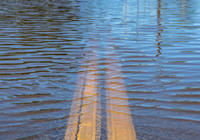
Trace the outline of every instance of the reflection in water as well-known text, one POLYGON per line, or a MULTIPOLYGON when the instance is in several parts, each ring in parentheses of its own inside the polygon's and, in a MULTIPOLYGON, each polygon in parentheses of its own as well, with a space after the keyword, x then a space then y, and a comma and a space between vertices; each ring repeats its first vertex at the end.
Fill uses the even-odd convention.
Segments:
MULTIPOLYGON (((158 79, 155 80, 161 83, 163 83, 160 79, 160 78, 162 75, 163 70, 161 69, 163 69, 162 62, 159 60, 164 58, 160 57, 161 53, 162 55, 161 50, 162 37, 161 35, 163 31, 162 27, 163 29, 161 22, 162 24, 161 13, 161 0, 157 0, 157 29, 158 27, 156 42, 157 40, 157 49, 158 47, 157 51, 158 55, 157 53, 156 57, 159 57, 157 61, 158 62, 158 66, 157 70, 159 70, 158 79)), ((160 86, 161 90, 163 88, 163 84, 161 84, 160 86)))
POLYGON ((159 42, 157 44, 158 51, 157 49, 158 54, 155 56, 158 57, 161 53, 162 55, 161 50, 162 36, 161 35, 162 31, 161 27, 162 29, 161 21, 161 17, 160 19, 161 14, 161 10, 160 12, 161 6, 161 0, 159 0, 157 1, 158 5, 157 16, 158 31, 157 40, 155 41, 159 42))
POLYGON ((182 0, 182 9, 183 17, 185 17, 185 8, 186 6, 185 7, 185 3, 186 5, 185 0, 182 0))
MULTIPOLYGON (((0 5, 0 98, 0 139, 68 139, 66 133, 75 132, 75 137, 87 135, 84 130, 86 123, 92 133, 87 134, 101 140, 112 139, 114 132, 118 135, 119 127, 129 126, 131 130, 135 130, 138 139, 196 139, 200 138, 199 112, 200 97, 199 54, 199 36, 200 24, 199 17, 200 12, 198 6, 200 2, 196 0, 185 1, 185 0, 170 1, 154 0, 150 1, 144 0, 104 1, 90 0, 86 1, 80 0, 63 0, 59 1, 51 0, 1 0, 0 5), (119 125, 118 120, 120 116, 127 119, 119 125), (116 112, 122 112, 118 116, 116 112)), ((128 132, 123 131, 123 136, 128 132)))

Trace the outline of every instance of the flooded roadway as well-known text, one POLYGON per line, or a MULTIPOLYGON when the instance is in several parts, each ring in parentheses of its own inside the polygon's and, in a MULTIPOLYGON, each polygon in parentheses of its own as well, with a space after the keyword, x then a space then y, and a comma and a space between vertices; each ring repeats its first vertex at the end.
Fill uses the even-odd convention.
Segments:
POLYGON ((107 140, 135 139, 140 140, 198 140, 200 136, 200 58, 200 41, 199 36, 200 32, 200 13, 198 0, 121 0, 86 0, 62 0, 58 1, 52 0, 1 0, 0 5, 0 111, 0 139, 5 140, 15 139, 20 140, 64 140, 82 140, 86 139, 107 140))

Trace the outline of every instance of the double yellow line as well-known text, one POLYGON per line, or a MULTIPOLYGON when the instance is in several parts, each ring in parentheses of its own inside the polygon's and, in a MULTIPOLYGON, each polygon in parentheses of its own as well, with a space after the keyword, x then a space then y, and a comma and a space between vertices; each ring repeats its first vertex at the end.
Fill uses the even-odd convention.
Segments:
MULTIPOLYGON (((97 115, 97 104, 98 104, 97 100, 98 92, 97 94, 98 85, 97 74, 98 70, 96 68, 97 66, 95 54, 93 53, 88 61, 87 60, 88 66, 84 68, 87 69, 82 73, 80 73, 77 83, 77 85, 74 96, 74 99, 72 103, 72 107, 70 112, 70 116, 68 122, 68 126, 65 135, 65 140, 96 140, 100 139, 100 135, 98 129, 101 124, 96 122, 98 121, 100 116, 97 115)), ((106 91, 106 95, 109 99, 106 101, 107 117, 107 140, 136 140, 136 136, 129 107, 127 94, 125 90, 125 87, 120 68, 119 67, 119 62, 115 56, 114 57, 107 59, 105 65, 106 65, 105 76, 107 77, 106 86, 107 84, 106 91)))

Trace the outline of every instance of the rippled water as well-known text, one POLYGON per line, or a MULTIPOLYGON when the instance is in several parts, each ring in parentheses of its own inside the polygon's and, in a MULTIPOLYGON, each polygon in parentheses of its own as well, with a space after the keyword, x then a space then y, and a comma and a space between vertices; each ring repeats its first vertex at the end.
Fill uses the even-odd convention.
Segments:
MULTIPOLYGON (((200 58, 200 41, 199 37, 200 33, 200 12, 199 8, 200 4, 198 0, 119 0, 58 0, 2 0, 0 3, 0 139, 4 140, 17 139, 23 140, 30 139, 64 139, 65 133, 70 116, 70 112, 74 106, 72 100, 82 101, 82 98, 75 98, 76 90, 77 86, 81 85, 80 78, 86 78, 84 74, 87 66, 97 75, 95 79, 98 85, 98 96, 96 100, 98 101, 99 114, 104 121, 109 108, 106 108, 107 100, 107 82, 106 72, 108 68, 113 69, 117 69, 121 72, 120 76, 117 72, 113 75, 116 86, 112 88, 127 93, 128 104, 130 107, 130 112, 135 128, 137 139, 172 139, 177 140, 190 139, 197 140, 200 136, 200 58), (119 84, 122 77, 126 89, 121 90, 119 84)), ((107 139, 106 132, 106 120, 101 126, 100 131, 101 135, 99 139, 107 139)), ((125 99, 118 96, 119 102, 114 105, 122 105, 120 101, 125 99)))

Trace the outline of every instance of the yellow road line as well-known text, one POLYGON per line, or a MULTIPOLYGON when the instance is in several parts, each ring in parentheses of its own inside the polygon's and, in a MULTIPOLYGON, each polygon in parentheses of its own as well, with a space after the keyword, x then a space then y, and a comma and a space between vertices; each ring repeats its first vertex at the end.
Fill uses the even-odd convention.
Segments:
POLYGON ((119 61, 115 58, 113 57, 114 59, 108 59, 107 62, 107 66, 108 70, 106 71, 107 83, 109 89, 117 89, 121 91, 113 90, 107 90, 106 93, 110 98, 107 104, 107 110, 109 110, 107 114, 108 119, 107 122, 107 129, 108 133, 107 134, 108 140, 136 140, 136 136, 133 124, 128 101, 127 94, 125 88, 124 83, 120 69, 120 68, 116 66, 119 65, 119 61), (117 99, 112 97, 118 97, 123 98, 123 100, 117 99))
POLYGON ((70 126, 68 126, 65 134, 65 140, 75 140, 77 137, 77 140, 95 140, 96 134, 96 125, 97 127, 96 120, 97 98, 97 75, 96 75, 94 70, 91 70, 95 68, 95 61, 91 61, 90 67, 86 68, 88 69, 86 73, 85 72, 86 78, 85 77, 86 80, 84 84, 84 79, 80 79, 76 82, 80 83, 76 90, 78 90, 76 94, 75 92, 75 98, 81 98, 83 95, 82 101, 77 102, 73 101, 72 106, 76 106, 76 104, 79 104, 77 105, 81 107, 71 110, 70 115, 71 116, 73 116, 69 118, 68 124, 73 124, 70 126), (77 114, 79 115, 74 115, 77 114))
MULTIPOLYGON (((85 89, 83 95, 86 96, 91 96, 91 94, 93 94, 91 98, 90 99, 93 103, 92 105, 83 107, 82 109, 82 113, 86 113, 87 114, 81 115, 81 124, 79 126, 78 140, 95 140, 96 128, 96 111, 97 103, 96 105, 97 97, 96 95, 97 91, 97 84, 96 75, 92 74, 94 73, 89 73, 89 70, 88 72, 87 79, 91 79, 95 80, 93 82, 89 81, 86 81, 85 89), (92 87, 87 85, 93 85, 92 87), (87 111, 91 111, 93 113, 91 113, 87 111)), ((83 104, 87 104, 87 99, 85 100, 83 100, 83 104)))
MULTIPOLYGON (((99 134, 97 129, 101 127, 98 126, 102 123, 96 123, 98 118, 97 115, 97 87, 98 83, 97 78, 98 74, 96 74, 96 64, 94 59, 90 60, 92 61, 88 61, 89 65, 86 72, 82 73, 81 78, 77 80, 78 85, 76 88, 76 93, 74 94, 74 98, 82 98, 82 100, 74 100, 72 103, 72 107, 76 107, 71 109, 70 116, 68 122, 68 126, 65 135, 65 140, 95 140, 100 138, 99 134)), ((119 61, 114 58, 106 60, 108 61, 104 64, 108 67, 104 70, 106 70, 107 84, 106 90, 106 94, 109 98, 106 105, 107 107, 107 140, 136 140, 136 136, 133 124, 129 106, 127 94, 125 90, 125 87, 120 68, 116 66, 119 65, 119 61)))
MULTIPOLYGON (((81 100, 80 99, 78 100, 73 100, 72 104, 71 107, 72 105, 70 112, 68 123, 67 130, 66 128, 65 138, 63 139, 68 140, 75 140, 77 131, 77 128, 79 120, 79 112, 81 104, 81 100)), ((74 95, 74 99, 81 98, 82 96, 82 92, 84 88, 84 77, 86 74, 86 72, 85 72, 81 74, 79 74, 79 79, 78 77, 77 83, 78 83, 80 84, 76 87, 74 95)))

